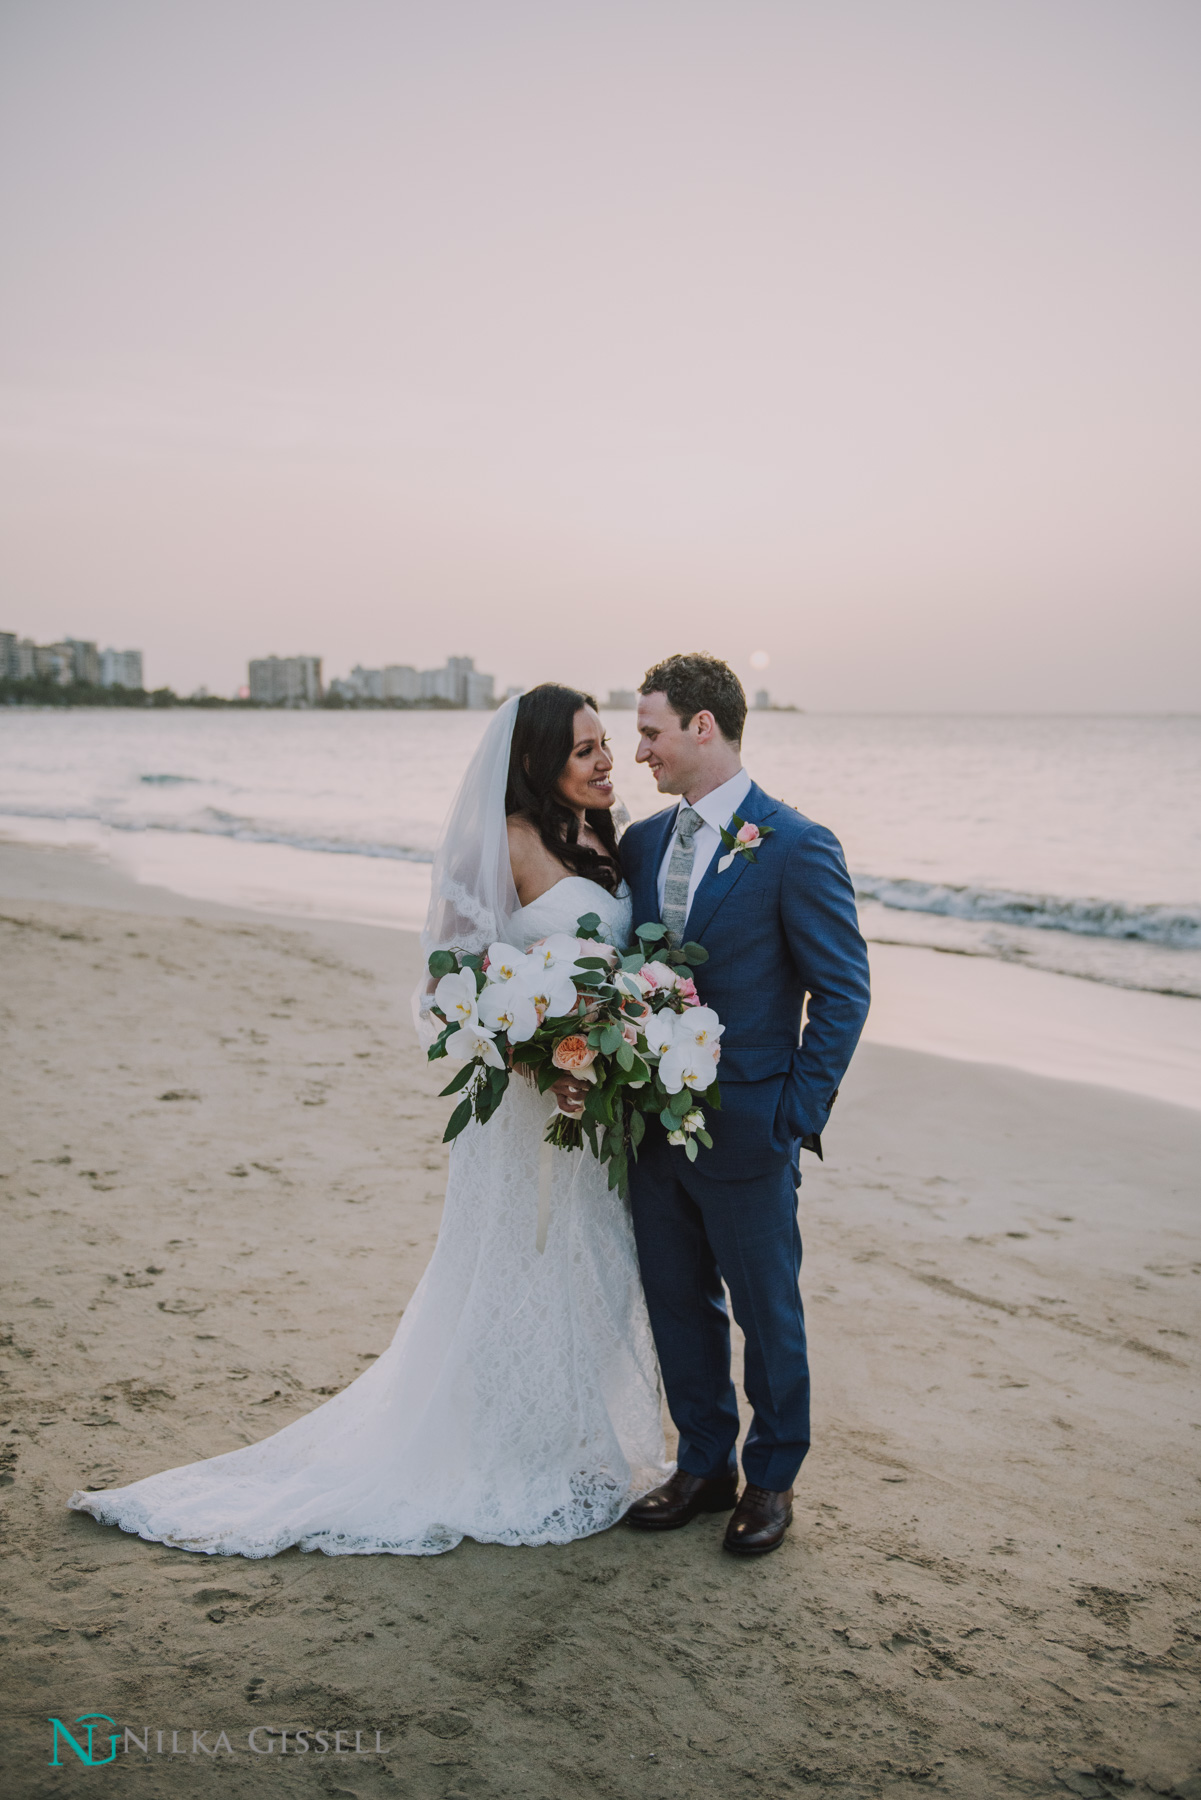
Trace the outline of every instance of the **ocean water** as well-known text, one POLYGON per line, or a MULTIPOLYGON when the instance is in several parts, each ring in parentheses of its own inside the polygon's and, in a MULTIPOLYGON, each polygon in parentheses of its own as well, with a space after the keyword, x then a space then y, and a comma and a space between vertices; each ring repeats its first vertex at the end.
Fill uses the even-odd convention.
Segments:
MULTIPOLYGON (((1025 964, 1113 985, 1201 998, 1201 718, 860 716, 808 714, 751 714, 743 761, 762 786, 834 829, 844 843, 869 939, 1025 964)), ((33 842, 83 844, 146 879, 187 893, 275 910, 413 927, 424 917, 430 859, 445 808, 487 719, 470 713, 244 713, 0 709, 0 834, 33 842)), ((646 772, 634 765, 634 715, 608 717, 619 791, 636 818, 663 804, 646 772)))

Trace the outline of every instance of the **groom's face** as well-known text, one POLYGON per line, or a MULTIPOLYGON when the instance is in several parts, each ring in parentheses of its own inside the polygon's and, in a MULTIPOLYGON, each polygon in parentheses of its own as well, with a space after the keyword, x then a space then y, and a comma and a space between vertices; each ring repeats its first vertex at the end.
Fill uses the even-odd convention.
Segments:
POLYGON ((697 714, 685 728, 664 693, 656 692, 639 697, 637 716, 639 739, 636 761, 649 767, 661 794, 684 794, 689 790, 697 774, 698 750, 697 714))

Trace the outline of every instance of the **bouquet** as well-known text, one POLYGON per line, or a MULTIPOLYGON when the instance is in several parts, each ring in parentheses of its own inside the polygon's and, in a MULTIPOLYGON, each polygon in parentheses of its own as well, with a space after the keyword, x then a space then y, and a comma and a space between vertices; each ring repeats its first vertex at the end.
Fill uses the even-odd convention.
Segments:
POLYGON ((629 1158, 636 1158, 649 1115, 659 1116, 672 1143, 695 1162, 699 1146, 713 1147, 698 1099, 714 1110, 721 1107, 716 1072, 723 1026, 716 1013, 700 1004, 690 970, 708 959, 699 943, 671 947, 665 926, 652 922, 635 930, 635 946, 624 954, 599 939, 599 916, 591 912, 577 919, 577 935, 554 934, 524 952, 498 941, 483 956, 442 949, 429 956, 429 972, 436 981, 431 1011, 444 1025, 428 1056, 460 1059, 465 1065, 442 1092, 464 1094, 451 1116, 443 1142, 456 1138, 472 1117, 484 1124, 500 1106, 513 1072, 523 1072, 544 1093, 565 1073, 590 1087, 580 1116, 558 1112, 548 1126, 545 1140, 563 1149, 580 1148, 586 1140, 596 1158, 609 1164, 609 1186, 628 1193, 629 1158))

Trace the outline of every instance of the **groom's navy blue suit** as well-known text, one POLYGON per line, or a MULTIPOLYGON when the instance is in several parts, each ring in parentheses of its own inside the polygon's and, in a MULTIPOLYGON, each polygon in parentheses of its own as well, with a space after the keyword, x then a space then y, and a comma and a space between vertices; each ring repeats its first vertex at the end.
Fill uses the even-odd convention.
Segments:
MULTIPOLYGON (((715 854, 695 892, 683 935, 708 949, 709 960, 693 971, 702 1002, 716 1010, 725 1026, 719 1072, 723 1108, 706 1116, 714 1147, 690 1163, 657 1122, 650 1125, 631 1174, 631 1203, 642 1276, 671 1414, 680 1434, 678 1465, 693 1476, 712 1477, 737 1468, 738 1409, 730 1372, 729 1326, 722 1286, 724 1276, 745 1341, 745 1387, 755 1415, 742 1452, 746 1480, 776 1492, 791 1487, 809 1444, 809 1378, 799 1280, 801 1250, 796 1201, 801 1147, 821 1153, 820 1136, 865 1021, 869 1003, 868 963, 842 849, 832 834, 752 784, 739 817, 772 828, 750 860, 740 854, 723 874, 715 854)), ((677 807, 630 826, 621 843, 622 866, 632 892, 634 925, 660 920, 657 879, 676 822, 677 807)))

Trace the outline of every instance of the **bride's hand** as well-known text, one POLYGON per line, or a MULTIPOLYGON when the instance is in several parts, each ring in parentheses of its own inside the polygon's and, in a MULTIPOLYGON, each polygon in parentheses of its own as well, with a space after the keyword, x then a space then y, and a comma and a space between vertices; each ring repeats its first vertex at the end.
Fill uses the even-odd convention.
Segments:
POLYGON ((564 1074, 553 1083, 549 1091, 555 1094, 562 1111, 577 1115, 582 1112, 584 1103, 588 1090, 588 1085, 578 1081, 568 1074, 564 1074))

